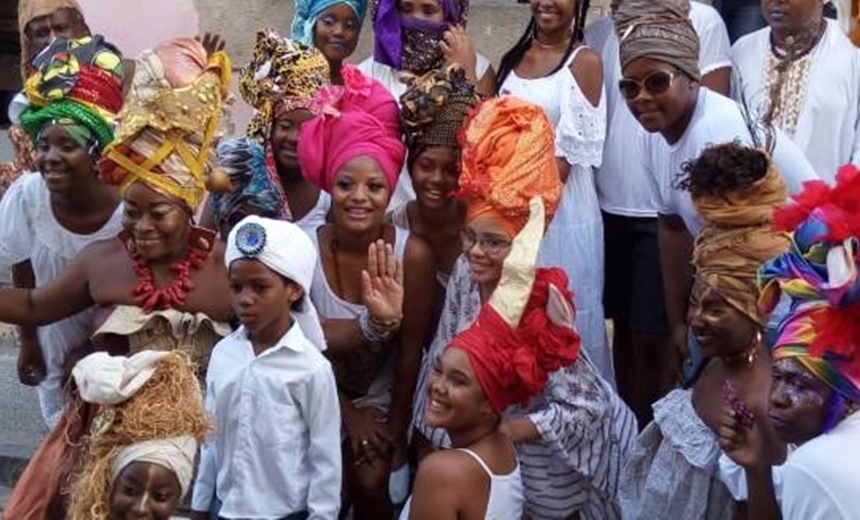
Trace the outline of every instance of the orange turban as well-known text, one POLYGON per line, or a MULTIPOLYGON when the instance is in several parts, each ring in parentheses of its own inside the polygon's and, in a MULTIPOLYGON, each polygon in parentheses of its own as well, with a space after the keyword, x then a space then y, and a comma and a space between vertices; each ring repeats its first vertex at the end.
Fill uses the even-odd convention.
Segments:
POLYGON ((528 220, 530 199, 537 196, 542 198, 546 213, 547 224, 551 220, 561 195, 562 188, 555 156, 554 128, 541 108, 533 104, 508 96, 483 101, 466 121, 459 137, 462 156, 459 196, 464 198, 468 205, 467 222, 480 216, 493 215, 511 236, 516 236, 528 220))

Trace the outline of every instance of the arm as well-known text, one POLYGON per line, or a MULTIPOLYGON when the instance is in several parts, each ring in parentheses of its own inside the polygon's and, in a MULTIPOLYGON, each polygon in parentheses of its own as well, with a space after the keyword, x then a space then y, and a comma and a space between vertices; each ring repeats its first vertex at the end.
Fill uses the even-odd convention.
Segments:
POLYGON ((326 361, 312 376, 306 383, 301 401, 302 413, 306 420, 309 435, 308 458, 313 461, 310 479, 307 505, 310 519, 331 519, 337 517, 340 507, 341 475, 342 464, 341 451, 340 408, 335 380, 330 365, 326 361))
POLYGON ((672 342, 682 359, 686 357, 687 313, 689 298, 693 280, 693 270, 690 262, 693 250, 693 239, 680 216, 658 214, 658 240, 667 314, 672 338, 672 342))
POLYGON ((485 483, 480 479, 466 478, 472 476, 461 459, 464 455, 452 451, 448 452, 435 452, 427 457, 420 464, 414 485, 408 518, 412 520, 455 520, 459 517, 462 497, 470 497, 474 500, 476 490, 475 479, 480 483, 485 483))
POLYGON ((491 64, 486 71, 476 84, 476 92, 483 97, 489 97, 493 96, 496 82, 496 72, 491 64))
POLYGON ((724 95, 729 96, 731 89, 731 81, 732 71, 731 67, 722 67, 711 72, 703 76, 701 80, 701 85, 713 91, 724 95))
MULTIPOLYGON (((21 383, 28 386, 35 386, 46 378, 46 369, 45 362, 37 335, 37 328, 32 326, 20 326, 18 330, 21 350, 18 359, 18 378, 21 383)), ((32 269, 32 264, 28 260, 12 266, 12 272, 13 284, 15 288, 31 289, 35 287, 35 276, 32 269)))
MULTIPOLYGON (((782 516, 776 498, 772 476, 772 469, 769 465, 760 467, 751 467, 745 468, 748 490, 748 501, 747 510, 748 518, 754 518, 758 520, 781 520, 782 516)), ((810 518, 801 516, 796 518, 810 518)))
POLYGON ((370 345, 362 333, 358 319, 324 319, 322 324, 327 345, 326 355, 334 358, 345 355, 358 348, 366 348, 370 345))

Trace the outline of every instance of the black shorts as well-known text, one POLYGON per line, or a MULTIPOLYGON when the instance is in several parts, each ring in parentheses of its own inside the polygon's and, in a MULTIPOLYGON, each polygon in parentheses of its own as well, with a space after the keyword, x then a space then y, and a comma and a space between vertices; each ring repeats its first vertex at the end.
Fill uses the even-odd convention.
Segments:
POLYGON ((666 332, 668 328, 662 281, 657 234, 657 218, 629 217, 604 213, 605 270, 604 303, 606 318, 627 321, 631 330, 639 330, 653 332, 666 332))

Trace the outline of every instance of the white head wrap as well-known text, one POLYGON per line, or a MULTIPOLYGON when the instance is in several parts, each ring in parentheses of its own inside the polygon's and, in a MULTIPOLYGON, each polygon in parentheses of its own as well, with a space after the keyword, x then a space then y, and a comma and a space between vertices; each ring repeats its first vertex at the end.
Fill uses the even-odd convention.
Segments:
POLYGON ((87 402, 102 405, 115 405, 125 401, 135 394, 152 376, 155 371, 157 363, 168 354, 167 352, 143 351, 130 357, 112 356, 104 352, 96 352, 79 361, 74 368, 72 374, 76 382, 82 399, 87 402))
POLYGON ((318 257, 316 248, 310 238, 296 225, 288 222, 258 217, 252 215, 245 218, 237 224, 229 234, 225 256, 225 262, 228 269, 235 260, 246 258, 257 260, 279 274, 300 285, 304 291, 304 301, 299 312, 294 311, 293 315, 307 338, 322 351, 327 349, 321 325, 315 308, 310 298, 310 290, 318 257))
POLYGON ((113 460, 111 466, 111 481, 115 482, 120 473, 129 465, 135 462, 146 462, 160 465, 172 471, 176 476, 180 484, 182 497, 184 497, 189 489, 193 475, 195 457, 197 449, 197 442, 193 436, 182 436, 174 438, 145 441, 125 447, 113 460))

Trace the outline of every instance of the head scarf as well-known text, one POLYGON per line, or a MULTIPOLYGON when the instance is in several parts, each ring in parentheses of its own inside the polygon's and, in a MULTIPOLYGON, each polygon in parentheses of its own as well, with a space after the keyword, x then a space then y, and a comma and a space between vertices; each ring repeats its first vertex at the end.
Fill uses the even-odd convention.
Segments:
POLYGON ((225 261, 228 270, 234 261, 241 259, 252 259, 260 262, 280 275, 300 285, 304 291, 303 300, 299 311, 293 311, 293 315, 308 339, 321 351, 327 349, 324 336, 316 310, 310 298, 310 290, 318 258, 316 247, 308 236, 299 227, 292 223, 253 216, 248 216, 235 226, 228 237, 225 261))
POLYGON ((365 17, 367 6, 367 0, 296 0, 295 12, 291 27, 291 38, 307 46, 314 46, 314 31, 316 22, 318 18, 323 12, 332 7, 342 4, 349 6, 355 13, 360 27, 365 17))
POLYGON ((240 91, 244 100, 256 110, 248 128, 247 135, 263 143, 269 140, 273 121, 282 114, 301 108, 309 109, 314 96, 325 86, 330 84, 330 72, 328 62, 322 53, 313 47, 282 38, 272 29, 264 29, 258 32, 252 61, 242 69, 240 77, 240 91))
POLYGON ((30 61, 33 57, 35 50, 31 48, 30 39, 27 35, 27 27, 34 19, 51 15, 55 12, 61 9, 71 9, 78 12, 83 20, 83 12, 77 1, 73 0, 21 0, 18 5, 18 31, 21 44, 21 75, 22 79, 26 79, 30 74, 30 61))
POLYGON ((478 106, 477 111, 468 118, 459 137, 461 153, 460 196, 468 202, 467 221, 486 215, 493 215, 513 237, 524 227, 529 215, 529 201, 536 196, 542 197, 548 221, 552 219, 561 194, 561 185, 555 155, 554 130, 543 110, 537 106, 510 96, 486 100, 478 106))
POLYGON ((630 63, 639 58, 649 58, 675 66, 691 78, 696 80, 700 78, 699 61, 699 38, 689 18, 690 0, 623 0, 612 15, 620 41, 620 59, 622 70, 630 63))
POLYGON ((499 415, 512 404, 523 404, 546 387, 549 374, 576 361, 580 346, 580 337, 573 328, 559 326, 550 321, 546 313, 550 285, 555 285, 573 310, 573 295, 567 290, 568 279, 563 270, 557 268, 536 269, 537 256, 546 222, 541 197, 534 197, 530 203, 530 219, 515 239, 511 252, 504 262, 502 278, 488 303, 483 306, 476 321, 470 328, 456 336, 446 348, 457 348, 466 352, 476 377, 493 408, 499 415))
POLYGON ((774 214, 776 229, 792 232, 792 248, 761 267, 759 281, 762 288, 761 304, 765 310, 773 310, 781 295, 787 295, 791 302, 790 311, 778 328, 773 349, 773 359, 794 358, 841 396, 860 403, 860 282, 856 256, 860 234, 860 171, 854 166, 848 165, 841 168, 832 187, 820 180, 805 183, 803 192, 793 198, 793 202, 774 214))
POLYGON ((285 219, 283 191, 278 180, 271 177, 265 163, 265 151, 259 143, 249 138, 237 138, 222 141, 217 148, 221 168, 227 174, 231 188, 230 193, 215 193, 212 197, 216 227, 220 227, 223 223, 229 221, 236 212, 241 210, 264 217, 276 219, 285 219))
POLYGON ((36 71, 26 82, 25 89, 29 105, 20 115, 20 123, 32 141, 36 142, 41 131, 47 124, 61 124, 76 141, 97 159, 103 149, 114 140, 113 121, 123 104, 121 86, 124 70, 121 56, 116 48, 97 35, 74 40, 58 38, 32 61, 36 71))
POLYGON ((458 148, 457 136, 462 125, 468 114, 480 101, 473 85, 467 81, 462 66, 454 65, 446 68, 432 71, 420 77, 415 76, 407 77, 407 89, 400 99, 401 110, 400 115, 405 134, 410 164, 425 148, 438 147, 458 148))
POLYGON ((772 231, 772 215, 774 210, 785 201, 788 193, 784 179, 775 167, 771 166, 766 175, 746 188, 732 193, 694 197, 693 203, 703 222, 703 227, 697 238, 693 255, 693 263, 696 268, 696 278, 718 293, 731 306, 758 325, 763 327, 766 321, 758 307, 757 273, 760 266, 766 261, 788 250, 791 241, 785 235, 772 231))
POLYGON ((441 68, 444 63, 444 58, 439 45, 446 30, 455 25, 466 26, 469 6, 468 0, 437 0, 444 14, 444 21, 440 23, 424 21, 401 16, 398 6, 398 0, 376 0, 372 7, 373 30, 375 34, 374 45, 374 60, 397 70, 403 70, 419 74, 435 69, 441 68))
POLYGON ((178 352, 143 351, 129 357, 113 357, 103 352, 92 354, 79 362, 72 371, 84 402, 100 405, 100 411, 86 440, 81 469, 72 488, 72 498, 68 518, 76 520, 90 519, 105 520, 109 517, 111 492, 115 480, 126 466, 136 461, 155 463, 172 470, 178 479, 183 495, 189 490, 194 466, 194 457, 198 444, 203 442, 211 426, 204 405, 194 365, 186 355, 178 352))
POLYGON ((359 156, 368 156, 377 161, 386 176, 391 190, 395 187, 404 162, 404 148, 400 135, 398 104, 385 87, 377 81, 364 75, 353 66, 343 70, 345 86, 327 86, 317 96, 315 103, 319 114, 302 125, 299 141, 299 158, 303 175, 312 183, 327 192, 331 192, 335 176, 348 161, 359 156))
POLYGON ((100 163, 100 174, 106 183, 119 186, 122 191, 138 180, 164 195, 180 200, 193 212, 203 199, 206 190, 223 191, 229 189, 224 173, 216 169, 217 162, 213 148, 230 83, 231 65, 226 53, 218 52, 208 57, 201 44, 190 38, 182 38, 166 42, 141 55, 126 105, 120 114, 117 140, 106 151, 100 163))

